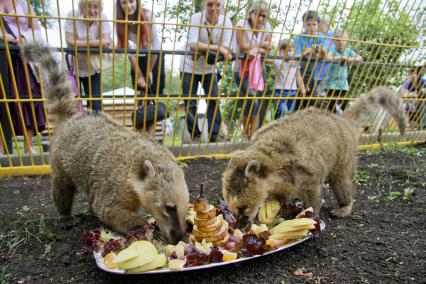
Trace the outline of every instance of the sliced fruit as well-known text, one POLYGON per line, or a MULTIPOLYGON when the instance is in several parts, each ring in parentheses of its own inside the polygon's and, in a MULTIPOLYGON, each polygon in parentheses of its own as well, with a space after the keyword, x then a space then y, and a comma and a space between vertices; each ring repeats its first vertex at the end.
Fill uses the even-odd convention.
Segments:
POLYGON ((187 212, 186 220, 192 224, 193 226, 195 222, 196 213, 194 209, 195 208, 189 208, 187 212))
POLYGON ((270 199, 272 200, 268 200, 262 204, 259 210, 258 217, 260 222, 264 224, 270 225, 271 224, 275 221, 275 219, 281 208, 279 201, 275 199, 270 199))
POLYGON ((213 243, 209 242, 206 242, 205 238, 204 240, 203 238, 202 242, 197 242, 195 243, 195 247, 206 254, 209 255, 213 246, 213 243))
POLYGON ((264 224, 259 225, 253 224, 252 224, 250 228, 250 232, 251 231, 257 236, 261 235, 259 234, 265 231, 268 231, 268 227, 264 224))
POLYGON ((273 239, 269 238, 266 242, 266 244, 270 246, 272 248, 280 247, 281 246, 289 242, 292 239, 287 238, 279 239, 281 240, 273 239))
POLYGON ((298 239, 303 238, 307 236, 309 231, 307 230, 301 230, 297 231, 285 232, 277 234, 271 234, 273 235, 269 236, 269 239, 273 239, 280 240, 286 238, 294 239, 298 239))
POLYGON ((169 269, 173 271, 181 270, 184 266, 186 262, 186 260, 182 259, 171 259, 173 260, 169 260, 169 269))
POLYGON ((184 253, 185 247, 183 244, 179 243, 175 246, 175 251, 178 258, 179 259, 184 259, 185 257, 184 253))
POLYGON ((280 202, 276 199, 272 199, 267 201, 267 208, 266 206, 267 214, 268 218, 275 218, 279 212, 281 208, 281 206, 280 202))
POLYGON ((116 255, 114 252, 109 252, 103 259, 103 261, 105 265, 108 269, 114 269, 118 268, 118 266, 117 264, 112 262, 112 261, 116 255))
POLYGON ((113 260, 113 263, 118 263, 129 260, 145 253, 143 252, 156 250, 155 246, 151 243, 147 241, 135 241, 127 248, 119 252, 113 260))
POLYGON ((132 273, 149 271, 157 268, 162 267, 167 263, 167 257, 164 255, 166 254, 158 254, 153 261, 142 266, 141 266, 127 270, 127 272, 132 272, 132 273))
POLYGON ((283 232, 289 231, 289 228, 296 227, 298 227, 308 225, 315 225, 316 223, 317 222, 313 220, 308 218, 301 218, 299 219, 293 219, 284 221, 279 224, 271 229, 270 230, 271 234, 277 234, 283 232))
POLYGON ((165 249, 165 255, 168 257, 170 257, 176 250, 174 245, 167 245, 165 249))
POLYGON ((233 233, 234 236, 239 240, 241 240, 243 237, 243 232, 242 234, 241 230, 237 229, 235 229, 233 233))
POLYGON ((225 250, 220 250, 220 251, 222 254, 223 255, 222 260, 224 262, 232 261, 237 259, 238 258, 238 254, 236 253, 225 250))

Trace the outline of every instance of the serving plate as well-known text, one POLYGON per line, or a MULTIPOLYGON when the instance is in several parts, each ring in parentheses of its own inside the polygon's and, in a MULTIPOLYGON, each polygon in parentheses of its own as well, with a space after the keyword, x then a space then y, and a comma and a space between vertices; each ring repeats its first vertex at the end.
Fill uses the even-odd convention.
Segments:
MULTIPOLYGON (((106 267, 102 260, 101 253, 94 252, 94 256, 96 261, 97 266, 102 270, 106 272, 117 274, 147 275, 152 274, 160 274, 181 272, 188 271, 207 269, 215 267, 223 266, 232 264, 239 263, 262 257, 282 251, 304 242, 312 238, 312 234, 310 234, 303 239, 289 243, 285 245, 264 253, 261 255, 256 255, 248 257, 239 258, 235 260, 226 262, 212 263, 198 266, 190 267, 186 267, 179 270, 171 270, 167 268, 163 268, 144 272, 134 273, 125 272, 124 270, 116 269, 110 269, 106 267)), ((320 228, 322 232, 325 228, 325 224, 321 219, 320 228)))

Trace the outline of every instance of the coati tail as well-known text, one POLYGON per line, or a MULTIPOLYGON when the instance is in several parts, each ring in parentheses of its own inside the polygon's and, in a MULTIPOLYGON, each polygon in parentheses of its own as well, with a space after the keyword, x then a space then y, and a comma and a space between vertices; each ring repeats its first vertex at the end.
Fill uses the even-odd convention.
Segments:
POLYGON ((74 96, 67 73, 57 62, 53 56, 51 51, 48 47, 36 42, 37 43, 25 43, 22 48, 22 56, 28 61, 38 63, 44 72, 45 91, 44 93, 47 100, 46 106, 49 114, 54 118, 55 122, 59 124, 66 120, 74 114, 76 113, 76 108, 74 100, 74 96))
POLYGON ((403 135, 407 126, 407 120, 401 101, 395 92, 391 89, 387 87, 376 87, 366 94, 360 96, 348 110, 343 113, 344 117, 355 122, 358 127, 362 127, 371 117, 377 113, 379 106, 391 114, 395 121, 397 122, 401 135, 403 135))

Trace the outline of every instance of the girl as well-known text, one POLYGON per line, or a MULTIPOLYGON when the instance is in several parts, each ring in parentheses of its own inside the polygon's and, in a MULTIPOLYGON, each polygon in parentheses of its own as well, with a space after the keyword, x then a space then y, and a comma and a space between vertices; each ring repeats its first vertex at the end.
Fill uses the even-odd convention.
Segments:
MULTIPOLYGON (((107 20, 106 15, 102 13, 102 0, 79 0, 78 11, 71 11, 67 16, 68 18, 97 19, 101 18, 104 21, 67 20, 65 24, 65 28, 66 42, 69 47, 78 48, 87 48, 92 47, 97 48, 101 47, 106 48, 110 46, 111 42, 111 30, 109 24, 104 20, 107 20)), ((101 98, 101 85, 100 66, 95 66, 89 59, 89 50, 87 53, 77 53, 77 59, 73 63, 73 69, 78 77, 83 86, 85 94, 92 98, 101 98)), ((101 100, 91 100, 89 103, 93 112, 101 111, 101 100)), ((94 59, 98 55, 91 53, 90 58, 94 59)))
MULTIPOLYGON (((157 33, 157 24, 148 24, 145 22, 155 22, 152 12, 142 7, 140 0, 116 0, 116 16, 117 20, 138 21, 138 24, 130 23, 117 22, 116 27, 119 48, 128 48, 130 44, 134 48, 153 50, 159 50, 161 47, 161 43, 157 33)), ((135 54, 130 54, 129 58, 131 65, 131 74, 133 85, 145 95, 154 96, 162 92, 164 88, 164 61, 159 62, 157 54, 139 54, 138 59, 135 54), (155 93, 151 90, 156 89, 155 93)), ((146 123, 146 130, 149 135, 154 136, 155 132, 155 123, 146 123)), ((137 127, 138 132, 143 130, 143 124, 142 127, 137 127)), ((138 105, 142 106, 142 101, 138 101, 138 105)))
MULTIPOLYGON (((290 39, 282 39, 278 45, 279 55, 283 57, 283 59, 278 59, 273 61, 276 72, 276 78, 275 97, 286 98, 290 97, 295 99, 298 87, 303 97, 305 94, 305 88, 298 61, 290 60, 286 61, 285 59, 294 56, 294 46, 290 39)), ((281 117, 284 111, 287 111, 292 113, 298 110, 298 103, 293 99, 280 99, 278 102, 277 111, 275 117, 277 119, 281 117)))

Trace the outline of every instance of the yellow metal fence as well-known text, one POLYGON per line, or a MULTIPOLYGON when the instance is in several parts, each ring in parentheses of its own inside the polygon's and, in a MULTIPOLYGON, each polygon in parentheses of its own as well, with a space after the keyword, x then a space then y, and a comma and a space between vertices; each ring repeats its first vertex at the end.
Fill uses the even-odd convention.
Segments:
POLYGON ((45 174, 49 172, 48 160, 49 146, 54 128, 44 107, 43 84, 37 67, 22 61, 19 50, 24 41, 34 40, 43 41, 50 46, 69 73, 75 88, 76 106, 80 111, 102 111, 111 115, 118 123, 142 132, 149 130, 146 122, 136 128, 136 120, 132 115, 140 106, 155 102, 155 112, 164 110, 167 119, 159 121, 154 118, 155 138, 172 149, 178 159, 205 157, 226 157, 236 149, 250 142, 250 137, 257 128, 279 118, 311 106, 337 113, 363 92, 379 85, 390 86, 401 95, 410 123, 409 132, 401 138, 392 120, 380 110, 365 128, 360 143, 360 148, 373 148, 382 143, 412 144, 425 141, 426 99, 424 38, 426 5, 421 1, 389 1, 367 0, 346 2, 324 1, 225 1, 215 0, 138 2, 134 15, 131 6, 122 7, 122 2, 89 0, 75 1, 27 1, 19 0, 0 10, 0 94, 0 175, 45 174), (283 82, 292 87, 294 92, 283 91, 283 82), (244 78, 251 78, 246 89, 244 78))

